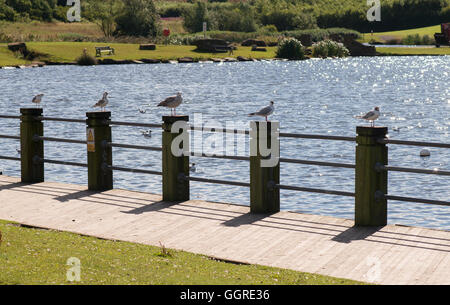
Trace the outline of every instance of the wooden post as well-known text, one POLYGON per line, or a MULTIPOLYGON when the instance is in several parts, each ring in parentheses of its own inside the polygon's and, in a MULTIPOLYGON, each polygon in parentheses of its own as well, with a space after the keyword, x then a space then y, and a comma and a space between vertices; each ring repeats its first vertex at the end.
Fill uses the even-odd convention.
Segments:
POLYGON ((113 175, 112 170, 108 169, 107 166, 112 166, 112 148, 105 144, 111 142, 112 137, 111 134, 111 128, 109 125, 111 114, 111 112, 87 112, 87 121, 86 119, 87 127, 86 133, 87 137, 88 185, 88 189, 92 191, 103 191, 113 189, 113 175))
POLYGON ((275 187, 280 183, 279 144, 279 122, 254 121, 250 123, 251 130, 250 135, 250 208, 251 213, 275 213, 280 211, 280 195, 279 188, 275 187), (261 149, 268 149, 271 148, 272 154, 262 153, 261 149), (272 139, 272 131, 275 132, 275 137, 272 139), (275 162, 268 162, 272 157, 275 162), (263 163, 272 163, 268 166, 263 163), (273 149, 277 150, 274 155, 273 149))
POLYGON ((388 165, 388 149, 386 145, 378 143, 377 140, 385 138, 388 131, 387 127, 368 127, 358 126, 356 130, 357 134, 355 182, 355 225, 360 226, 383 226, 387 224, 387 200, 378 194, 387 194, 388 180, 388 175, 387 171, 377 171, 377 165, 388 165))
POLYGON ((21 116, 20 132, 21 142, 21 183, 38 183, 44 181, 44 163, 40 160, 44 158, 44 146, 43 141, 35 139, 35 136, 43 136, 43 125, 41 117, 43 110, 42 108, 20 108, 21 116))
MULTIPOLYGON (((189 181, 184 178, 189 176, 189 154, 177 156, 173 154, 172 147, 172 143, 177 137, 181 135, 182 131, 178 130, 171 131, 173 124, 180 121, 189 122, 189 116, 163 116, 163 122, 162 129, 163 127, 162 140, 162 167, 163 177, 162 181, 163 187, 163 201, 171 202, 186 201, 190 199, 190 194, 189 181)), ((187 143, 182 142, 177 147, 181 149, 189 150, 189 146, 183 148, 183 144, 189 145, 189 137, 187 133, 187 143)))

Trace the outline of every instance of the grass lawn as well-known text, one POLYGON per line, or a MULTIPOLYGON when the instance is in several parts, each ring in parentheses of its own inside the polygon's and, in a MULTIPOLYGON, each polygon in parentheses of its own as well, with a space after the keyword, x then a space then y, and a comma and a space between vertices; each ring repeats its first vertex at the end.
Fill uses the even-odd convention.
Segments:
POLYGON ((20 59, 14 56, 14 54, 10 51, 8 49, 5 44, 5 46, 0 45, 0 67, 3 66, 8 66, 23 65, 27 63, 27 61, 20 59))
POLYGON ((441 32, 441 25, 436 25, 427 27, 411 29, 398 31, 385 32, 373 33, 373 35, 370 33, 363 33, 363 37, 359 42, 368 42, 373 39, 381 42, 385 42, 391 39, 400 39, 404 38, 409 35, 413 35, 418 34, 421 36, 427 35, 433 38, 435 33, 441 32))
POLYGON ((450 47, 445 47, 443 46, 439 48, 434 47, 430 48, 419 48, 421 47, 413 48, 394 47, 392 48, 388 47, 384 47, 376 48, 376 51, 384 55, 450 55, 450 47))
POLYGON ((81 265, 81 281, 72 283, 83 284, 151 284, 155 285, 210 284, 215 285, 232 284, 320 284, 364 284, 354 281, 257 265, 244 265, 222 262, 200 255, 139 244, 98 239, 65 232, 28 228, 6 221, 0 220, 0 230, 2 238, 0 242, 0 284, 70 284, 66 278, 67 271, 72 267, 67 265, 67 260, 72 257, 79 258, 81 265))
MULTIPOLYGON (((196 46, 191 46, 157 45, 156 50, 139 50, 139 44, 109 43, 81 42, 30 42, 26 45, 32 50, 50 55, 50 60, 65 62, 73 62, 82 52, 85 47, 90 55, 95 56, 95 46, 110 46, 114 48, 116 55, 110 56, 103 56, 103 58, 109 58, 117 60, 137 60, 145 58, 150 59, 177 59, 181 57, 191 57, 195 59, 218 58, 231 57, 226 53, 203 53, 195 52, 196 46)), ((276 47, 268 47, 266 52, 255 52, 251 51, 251 47, 243 47, 239 46, 234 52, 233 57, 241 56, 255 58, 275 58, 276 47)))

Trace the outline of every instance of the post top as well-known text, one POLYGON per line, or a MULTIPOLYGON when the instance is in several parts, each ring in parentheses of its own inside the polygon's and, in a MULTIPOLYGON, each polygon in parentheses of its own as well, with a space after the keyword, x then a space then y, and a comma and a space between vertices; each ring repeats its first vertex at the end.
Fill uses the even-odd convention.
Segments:
POLYGON ((163 116, 162 118, 164 123, 171 124, 172 124, 178 121, 189 121, 189 116, 185 115, 180 115, 176 116, 163 116))
POLYGON ((109 119, 111 116, 111 112, 109 111, 98 111, 96 112, 87 112, 86 115, 88 118, 97 119, 109 119))
POLYGON ((38 116, 42 115, 43 111, 43 109, 41 108, 20 108, 20 113, 24 115, 29 115, 38 116))
POLYGON ((257 120, 253 121, 250 122, 253 122, 258 125, 263 124, 267 124, 268 126, 272 125, 277 126, 279 126, 280 122, 278 121, 264 121, 257 120))
POLYGON ((388 132, 388 127, 379 127, 361 126, 357 126, 356 131, 357 135, 360 136, 379 137, 385 137, 388 132))

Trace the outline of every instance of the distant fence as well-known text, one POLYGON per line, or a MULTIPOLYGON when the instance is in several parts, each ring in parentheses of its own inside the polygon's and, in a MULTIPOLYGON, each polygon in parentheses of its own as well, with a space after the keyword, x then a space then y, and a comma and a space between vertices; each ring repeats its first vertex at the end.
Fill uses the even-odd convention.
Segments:
POLYGON ((190 200, 190 181, 246 187, 250 188, 250 209, 252 213, 272 213, 280 211, 280 190, 286 190, 355 197, 355 224, 363 226, 382 226, 387 224, 388 200, 404 201, 446 206, 450 206, 450 202, 446 201, 399 196, 388 194, 388 171, 435 175, 450 176, 450 171, 388 166, 388 144, 450 148, 450 143, 443 143, 391 140, 386 137, 388 131, 386 127, 356 127, 356 137, 286 133, 278 133, 278 122, 251 122, 251 130, 243 130, 189 126, 190 131, 202 131, 241 134, 250 135, 250 146, 258 148, 249 156, 208 155, 187 151, 180 156, 175 156, 172 151, 172 145, 181 132, 173 132, 172 126, 181 121, 187 122, 189 118, 185 116, 163 116, 163 124, 153 124, 111 121, 111 112, 88 112, 86 120, 64 118, 46 117, 42 115, 43 110, 39 108, 21 108, 21 116, 0 115, 1 119, 20 119, 20 136, 0 134, 0 138, 21 140, 21 157, 0 156, 2 160, 21 161, 21 182, 26 183, 38 183, 44 181, 44 163, 56 164, 88 168, 88 189, 94 191, 105 191, 113 188, 113 171, 121 171, 162 176, 163 201, 176 202, 190 200), (274 166, 266 167, 260 165, 272 156, 263 155, 259 149, 261 142, 270 143, 270 148, 279 143, 280 138, 310 139, 354 142, 356 146, 356 163, 352 164, 285 158, 278 157, 274 166), (355 192, 349 192, 280 184, 280 163, 287 163, 355 169, 355 192), (250 183, 245 182, 211 179, 207 177, 193 177, 189 175, 190 156, 245 161, 250 162, 250 183), (112 151, 114 147, 139 150, 158 151, 162 153, 162 171, 148 170, 115 166, 112 161, 112 151), (111 125, 153 128, 162 128, 162 147, 158 147, 115 143, 111 141, 111 125), (87 145, 87 163, 68 162, 63 160, 53 160, 44 158, 44 144, 47 141, 87 145), (87 136, 85 140, 66 139, 43 136, 43 121, 54 121, 72 123, 86 124, 87 136), (276 132, 262 132, 263 130, 276 132))

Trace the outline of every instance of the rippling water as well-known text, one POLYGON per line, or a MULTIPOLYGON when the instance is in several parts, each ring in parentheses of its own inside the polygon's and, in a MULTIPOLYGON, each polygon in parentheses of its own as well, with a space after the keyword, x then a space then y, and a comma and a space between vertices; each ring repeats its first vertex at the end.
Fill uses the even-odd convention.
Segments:
MULTIPOLYGON (((249 128, 249 119, 246 114, 254 111, 274 100, 276 108, 272 119, 280 121, 282 132, 289 132, 354 136, 356 124, 365 124, 353 117, 377 106, 381 107, 382 115, 376 124, 388 126, 391 138, 424 141, 449 142, 450 112, 450 56, 436 57, 385 57, 287 62, 274 61, 270 62, 133 65, 100 66, 90 67, 64 66, 17 70, 0 70, 0 96, 1 114, 19 114, 19 107, 31 107, 31 97, 40 92, 44 93, 44 114, 50 116, 83 118, 104 91, 110 92, 110 104, 113 120, 159 123, 168 111, 154 106, 161 99, 182 90, 185 101, 178 109, 178 113, 189 114, 192 121, 201 115, 206 126, 224 126, 227 121, 239 128, 249 128), (151 103, 146 114, 138 113, 138 107, 151 103)), ((290 164, 282 163, 281 168, 281 184, 338 190, 354 191, 354 170, 290 164)), ((354 163, 355 143, 283 138, 281 144, 281 157, 354 163)), ((352 198, 287 191, 281 191, 281 209, 353 219, 354 203, 352 198)), ((394 172, 389 174, 389 194, 450 201, 449 177, 394 172)), ((430 227, 450 230, 450 207, 389 201, 389 223, 430 227)), ((431 157, 425 160, 419 157, 420 147, 389 145, 389 165, 412 167, 449 169, 450 149, 430 148, 431 157)), ((191 158, 197 165, 196 176, 249 182, 249 162, 191 158)), ((249 190, 245 188, 191 182, 191 198, 245 204, 249 202, 249 190)), ((121 166, 161 170, 160 153, 117 148, 113 150, 114 165, 121 166)), ((161 177, 114 172, 115 187, 161 194, 161 177)), ((151 138, 141 136, 141 128, 113 126, 113 142, 161 146, 161 132, 155 129, 151 138)), ((45 142, 45 158, 86 162, 86 148, 82 145, 45 142)), ((46 180, 83 184, 88 183, 85 169, 46 164, 46 180)), ((84 125, 45 121, 45 135, 65 138, 84 139, 86 130, 84 125)), ((19 134, 19 123, 15 120, 0 120, 0 134, 19 134)), ((17 155, 18 141, 1 139, 0 155, 17 155)), ((11 161, 0 161, 5 175, 20 176, 19 163, 11 161)))

